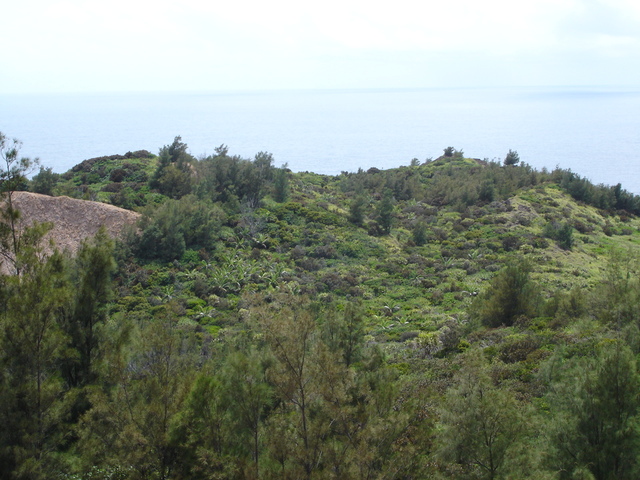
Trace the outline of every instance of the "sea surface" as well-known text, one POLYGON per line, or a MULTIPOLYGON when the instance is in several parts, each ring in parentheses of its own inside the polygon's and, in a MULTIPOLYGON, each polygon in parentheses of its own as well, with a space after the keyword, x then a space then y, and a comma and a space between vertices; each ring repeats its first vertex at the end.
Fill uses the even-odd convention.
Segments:
POLYGON ((190 93, 47 95, 0 95, 0 131, 23 142, 22 155, 40 158, 42 164, 61 173, 87 158, 145 149, 154 153, 180 135, 194 157, 213 154, 216 147, 226 144, 230 154, 250 158, 260 151, 273 153, 276 167, 287 163, 292 170, 331 174, 373 167, 384 169, 408 165, 414 157, 421 161, 440 156, 445 147, 452 146, 470 157, 501 161, 510 149, 516 150, 522 160, 538 169, 567 168, 596 183, 617 184, 636 194, 640 194, 640 88, 537 88, 290 91, 230 93, 190 93))

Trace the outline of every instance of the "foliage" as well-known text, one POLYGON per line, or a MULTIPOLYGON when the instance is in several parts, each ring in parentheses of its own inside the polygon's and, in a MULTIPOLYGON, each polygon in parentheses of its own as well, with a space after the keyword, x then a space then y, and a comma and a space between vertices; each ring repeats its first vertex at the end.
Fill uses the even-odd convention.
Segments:
POLYGON ((505 166, 512 166, 516 165, 520 162, 520 158, 517 152, 510 149, 505 158, 503 162, 505 166))
MULTIPOLYGON (((140 225, 115 245, 104 231, 73 252, 57 253, 42 241, 48 225, 35 225, 19 231, 23 239, 18 260, 20 270, 0 273, 0 417, 6 427, 0 434, 0 471, 10 478, 212 479, 303 478, 636 478, 638 457, 636 353, 640 352, 638 259, 640 220, 633 215, 637 198, 617 187, 596 186, 568 171, 538 172, 522 162, 506 168, 502 163, 465 158, 461 149, 427 163, 386 170, 372 169, 330 176, 274 168, 271 154, 260 153, 251 159, 231 155, 224 144, 212 156, 194 159, 179 136, 156 157, 144 152, 86 160, 51 183, 52 192, 108 201, 142 211, 140 225), (558 242, 571 238, 570 248, 560 249, 544 235, 558 242)), ((32 189, 48 178, 31 181, 32 189)))
POLYGON ((640 301, 640 286, 637 273, 638 269, 637 258, 624 251, 613 251, 606 266, 604 275, 597 284, 596 289, 600 294, 595 296, 590 306, 592 314, 603 323, 619 331, 630 326, 639 326, 636 308, 640 301))
MULTIPOLYGON (((259 152, 252 161, 235 156, 228 156, 226 149, 222 149, 214 156, 207 157, 198 162, 197 170, 200 180, 197 187, 197 191, 200 198, 207 198, 213 201, 220 201, 226 203, 242 201, 252 208, 258 207, 261 199, 265 195, 270 182, 273 176, 273 158, 271 154, 264 152, 259 152)), ((286 172, 278 174, 281 184, 281 198, 286 200, 287 181, 286 172)))
POLYGON ((426 224, 422 221, 417 221, 413 227, 412 232, 412 237, 413 241, 416 245, 420 246, 424 245, 427 241, 427 228, 426 224))
POLYGON ((393 223, 393 198, 392 194, 390 190, 386 190, 381 201, 379 203, 376 209, 377 213, 377 221, 379 226, 381 230, 384 234, 389 234, 393 223))
POLYGON ((47 195, 53 195, 55 185, 57 184, 59 178, 59 174, 54 173, 51 167, 46 167, 40 166, 39 173, 32 178, 31 186, 31 190, 36 193, 47 195))
POLYGON ((211 208, 207 203, 199 201, 193 196, 186 196, 178 200, 168 200, 160 206, 147 209, 140 221, 140 235, 130 239, 134 251, 142 258, 151 259, 161 259, 167 261, 178 259, 182 257, 186 249, 211 248, 217 232, 226 216, 220 208, 211 208))
POLYGON ((67 265, 61 254, 55 254, 41 264, 25 270, 22 275, 10 278, 6 286, 9 290, 8 300, 0 315, 0 357, 2 392, 0 396, 2 421, 4 426, 0 451, 0 463, 4 472, 15 471, 16 478, 47 478, 49 469, 55 464, 55 453, 60 447, 64 430, 62 426, 64 411, 63 393, 65 389, 59 370, 59 363, 70 355, 66 348, 66 337, 61 328, 64 312, 69 303, 71 291, 66 272, 67 265))
POLYGON ((193 157, 187 152, 188 146, 182 140, 180 136, 176 136, 172 144, 160 148, 158 166, 150 182, 150 186, 156 189, 161 193, 173 199, 178 199, 191 192, 192 184, 191 175, 192 177, 191 164, 193 157))
POLYGON ((112 295, 111 278, 116 266, 113 258, 114 248, 114 242, 102 227, 91 241, 87 241, 82 244, 76 256, 76 264, 74 270, 74 284, 77 285, 70 311, 62 325, 70 340, 69 347, 77 352, 77 356, 72 360, 68 360, 65 366, 67 381, 70 385, 76 386, 94 383, 95 379, 94 365, 98 348, 101 342, 100 337, 102 333, 100 327, 107 319, 107 304, 112 295))
POLYGON ((443 458, 460 464, 466 477, 476 478, 475 471, 481 472, 479 478, 495 479, 504 477, 503 473, 508 467, 509 460, 528 434, 530 429, 527 408, 519 403, 510 389, 496 387, 489 376, 489 367, 481 354, 477 351, 470 351, 464 355, 465 362, 453 385, 448 389, 441 418, 441 429, 439 437, 439 454, 443 458))
POLYGON ((366 200, 363 195, 357 195, 351 202, 349 208, 349 221, 358 226, 362 226, 365 218, 365 214, 366 200))
POLYGON ((481 294, 474 303, 472 313, 483 324, 490 327, 509 326, 521 317, 532 318, 537 313, 539 299, 537 285, 529 278, 532 268, 530 264, 521 261, 510 263, 497 274, 492 280, 486 291, 481 294))
POLYGON ((1 131, 0 133, 0 181, 0 221, 0 254, 5 262, 9 262, 14 273, 19 274, 21 270, 20 257, 23 250, 29 242, 29 230, 19 229, 20 213, 14 205, 14 191, 25 189, 26 177, 39 163, 38 159, 33 160, 26 157, 19 157, 19 151, 22 145, 20 141, 16 139, 9 140, 1 131))
POLYGON ((289 197, 290 193, 290 189, 287 164, 283 166, 283 167, 279 169, 275 169, 274 178, 274 198, 277 202, 282 203, 287 201, 289 197))
MULTIPOLYGON (((152 192, 148 184, 148 180, 156 169, 157 158, 144 149, 122 155, 113 155, 88 159, 77 165, 67 172, 58 176, 52 187, 52 195, 65 195, 76 198, 101 201, 125 208, 132 209, 154 202, 158 194, 152 192)), ((42 182, 37 174, 31 182, 30 190, 36 191, 37 185, 42 182)))
POLYGON ((560 375, 556 378, 551 395, 556 414, 551 437, 555 451, 556 465, 569 475, 580 468, 586 469, 597 479, 617 478, 626 479, 636 478, 638 474, 638 462, 635 453, 640 445, 640 433, 638 419, 640 404, 637 394, 639 383, 636 359, 628 346, 616 340, 605 342, 598 347, 595 357, 573 358, 560 367, 560 375))
POLYGON ((574 244, 573 233, 573 227, 568 223, 549 222, 545 227, 543 233, 545 237, 556 240, 561 248, 565 250, 570 250, 574 244))

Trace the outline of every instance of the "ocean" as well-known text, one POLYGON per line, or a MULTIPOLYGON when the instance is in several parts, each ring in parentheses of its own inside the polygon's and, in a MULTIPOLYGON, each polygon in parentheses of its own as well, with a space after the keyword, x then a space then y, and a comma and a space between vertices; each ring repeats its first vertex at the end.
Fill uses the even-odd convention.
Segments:
POLYGON ((640 194, 640 88, 538 87, 534 88, 290 91, 221 93, 182 93, 43 95, 0 95, 0 131, 23 142, 22 155, 40 158, 42 164, 60 173, 88 158, 144 149, 154 153, 180 135, 195 157, 213 154, 216 147, 226 144, 230 154, 250 158, 260 151, 272 153, 277 167, 286 164, 293 170, 332 174, 372 167, 384 169, 407 165, 415 158, 422 161, 440 156, 446 147, 452 146, 470 157, 501 161, 510 149, 518 151, 521 160, 538 169, 559 167, 571 170, 595 183, 618 184, 636 194, 640 194))

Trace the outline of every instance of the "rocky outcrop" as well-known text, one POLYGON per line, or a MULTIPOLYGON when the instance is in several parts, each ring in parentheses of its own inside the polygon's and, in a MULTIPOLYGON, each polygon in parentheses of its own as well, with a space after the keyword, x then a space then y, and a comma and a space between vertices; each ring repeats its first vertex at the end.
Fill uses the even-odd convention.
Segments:
POLYGON ((21 213, 21 225, 30 225, 34 222, 51 222, 53 227, 44 240, 52 239, 59 250, 66 250, 75 253, 82 241, 95 235, 101 226, 105 227, 108 233, 115 238, 121 236, 127 226, 135 224, 141 214, 103 203, 69 198, 65 196, 55 197, 26 192, 14 192, 13 197, 14 205, 21 213))

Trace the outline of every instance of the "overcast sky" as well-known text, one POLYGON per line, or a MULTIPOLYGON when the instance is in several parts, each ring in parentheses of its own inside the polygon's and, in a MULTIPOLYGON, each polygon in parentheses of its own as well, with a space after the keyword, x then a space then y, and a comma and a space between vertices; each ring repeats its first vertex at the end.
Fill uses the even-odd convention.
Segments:
POLYGON ((302 0, 152 0, 18 0, 4 2, 2 9, 0 80, 0 93, 43 92, 216 91, 326 88, 386 88, 463 86, 609 85, 640 86, 640 0, 396 0, 378 3, 374 0, 325 0, 313 3, 302 0))

